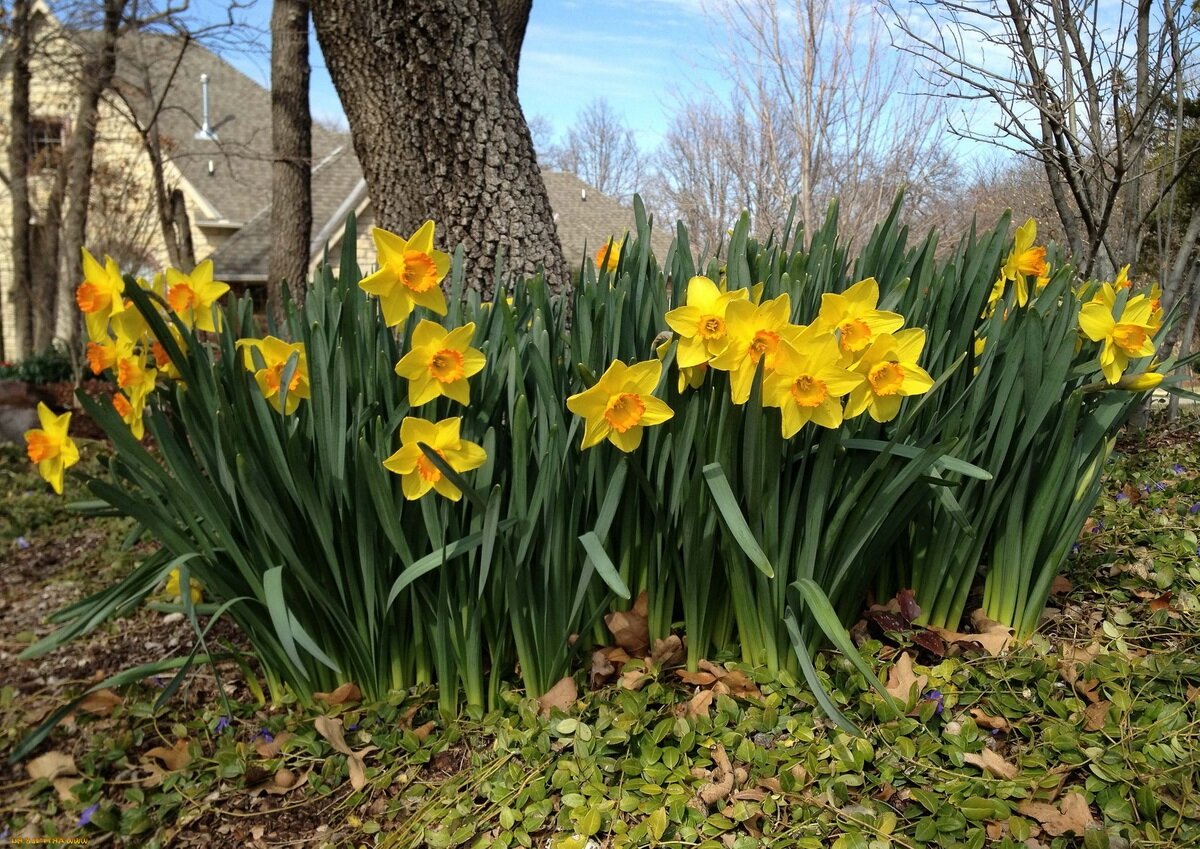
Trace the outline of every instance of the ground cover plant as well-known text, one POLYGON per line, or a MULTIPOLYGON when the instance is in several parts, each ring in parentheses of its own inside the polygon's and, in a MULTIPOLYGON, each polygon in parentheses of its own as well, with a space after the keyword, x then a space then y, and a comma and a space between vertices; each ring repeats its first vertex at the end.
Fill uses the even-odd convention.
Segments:
MULTIPOLYGON (((706 677, 691 677, 681 662, 657 664, 633 690, 609 672, 581 697, 543 715, 538 701, 506 688, 496 710, 478 718, 445 718, 430 687, 392 695, 383 701, 272 705, 252 661, 203 667, 173 696, 166 716, 154 706, 167 679, 148 679, 77 708, 73 728, 56 730, 34 759, 0 771, 0 832, 13 836, 61 835, 151 846, 268 846, 297 841, 316 846, 586 846, 589 833, 596 845, 813 846, 1183 847, 1200 841, 1196 753, 1200 562, 1200 423, 1189 417, 1119 442, 1104 470, 1100 496, 1033 638, 999 658, 969 644, 943 658, 923 647, 930 632, 871 611, 854 630, 862 658, 905 700, 904 717, 880 719, 878 698, 853 666, 833 653, 815 659, 831 696, 866 735, 843 735, 821 714, 810 691, 795 676, 740 664, 737 655, 715 656, 706 677), (354 789, 352 758, 341 745, 360 756, 363 783, 354 789)), ((165 591, 59 653, 21 661, 14 655, 47 632, 46 611, 102 586, 144 552, 120 553, 130 524, 115 518, 83 521, 59 499, 46 498, 24 456, 11 448, 0 452, 4 508, 19 533, 5 539, 0 584, 0 651, 9 674, 0 694, 1 751, 8 752, 49 710, 131 662, 188 654, 189 623, 160 610, 165 591)), ((87 497, 80 479, 67 478, 67 499, 87 497)), ((82 463, 95 462, 104 446, 88 443, 82 463)), ((233 632, 221 643, 246 650, 233 632)))

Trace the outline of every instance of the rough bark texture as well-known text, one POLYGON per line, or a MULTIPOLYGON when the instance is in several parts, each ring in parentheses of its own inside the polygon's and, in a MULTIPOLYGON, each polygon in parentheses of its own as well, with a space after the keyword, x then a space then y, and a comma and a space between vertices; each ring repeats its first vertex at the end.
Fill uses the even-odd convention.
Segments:
POLYGON ((50 283, 43 295, 48 305, 53 305, 54 336, 72 348, 78 337, 80 322, 78 309, 74 305, 74 290, 83 278, 83 261, 78 250, 88 241, 88 206, 91 200, 91 172, 95 159, 97 126, 100 121, 100 99, 112 83, 116 70, 116 47, 127 0, 104 0, 104 20, 100 44, 86 62, 79 88, 79 104, 69 140, 60 165, 59 179, 48 205, 46 228, 46 251, 48 259, 58 257, 58 275, 50 277, 50 283))
POLYGON ((551 285, 559 288, 568 281, 564 259, 526 122, 517 99, 514 74, 529 3, 519 0, 322 0, 312 8, 317 35, 351 127, 355 145, 380 226, 407 235, 429 217, 437 223, 439 247, 465 246, 467 285, 486 293, 491 290, 495 257, 503 251, 506 271, 529 275, 544 265, 551 285), (524 20, 514 22, 499 15, 501 8, 525 8, 524 20))
POLYGON ((312 225, 311 175, 312 162, 311 119, 309 103, 308 0, 275 0, 271 20, 272 44, 272 140, 274 156, 272 180, 271 231, 272 238, 268 276, 270 310, 277 315, 281 315, 280 288, 286 284, 295 300, 302 300, 307 276, 312 225))
POLYGON ((27 176, 29 167, 30 51, 30 0, 14 0, 12 12, 11 56, 12 60, 9 163, 10 175, 13 281, 10 289, 15 315, 15 325, 3 340, 5 357, 20 358, 30 354, 33 342, 32 274, 29 225, 30 211, 27 176))

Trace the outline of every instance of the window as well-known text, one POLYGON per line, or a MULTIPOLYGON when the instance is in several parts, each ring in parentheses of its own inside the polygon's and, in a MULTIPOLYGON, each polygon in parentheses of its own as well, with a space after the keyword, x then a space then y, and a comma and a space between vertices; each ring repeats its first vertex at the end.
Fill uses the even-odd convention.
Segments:
POLYGON ((30 173, 34 174, 57 168, 61 159, 65 138, 65 123, 62 119, 52 118, 32 118, 30 124, 30 173))

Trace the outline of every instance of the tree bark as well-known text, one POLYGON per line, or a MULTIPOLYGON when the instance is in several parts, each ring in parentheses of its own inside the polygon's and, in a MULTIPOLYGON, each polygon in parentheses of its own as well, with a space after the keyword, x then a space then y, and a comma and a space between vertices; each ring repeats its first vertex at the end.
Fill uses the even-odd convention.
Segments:
POLYGON ((294 300, 302 300, 307 280, 312 223, 311 173, 312 169, 311 117, 309 101, 308 0, 274 0, 271 22, 272 44, 272 140, 274 156, 272 177, 271 228, 272 239, 268 275, 269 310, 282 319, 281 287, 287 285, 294 300))
MULTIPOLYGON (((59 245, 62 256, 60 268, 64 269, 57 282, 55 337, 73 346, 78 336, 80 318, 74 303, 74 290, 82 278, 82 262, 80 248, 86 243, 88 214, 101 96, 111 85, 116 70, 117 46, 127 0, 105 0, 102 34, 97 51, 87 62, 82 81, 77 115, 66 156, 68 165, 64 213, 59 245)), ((56 226, 57 222, 47 221, 48 228, 56 226)))
POLYGON ((10 179, 13 277, 9 294, 14 310, 14 323, 9 337, 3 340, 3 357, 23 358, 31 353, 34 336, 30 226, 30 207, 27 178, 30 156, 29 144, 30 140, 30 22, 31 0, 14 0, 12 11, 11 55, 13 64, 11 86, 9 158, 10 179))
POLYGON ((355 146, 380 226, 408 235, 429 217, 436 221, 438 246, 449 250, 461 242, 466 255, 466 284, 486 294, 491 292, 495 259, 503 251, 507 272, 529 275, 544 266, 551 287, 562 288, 568 280, 561 247, 525 119, 517 99, 515 72, 524 22, 500 17, 501 6, 528 9, 529 3, 512 0, 322 0, 311 8, 317 35, 351 127, 355 146))

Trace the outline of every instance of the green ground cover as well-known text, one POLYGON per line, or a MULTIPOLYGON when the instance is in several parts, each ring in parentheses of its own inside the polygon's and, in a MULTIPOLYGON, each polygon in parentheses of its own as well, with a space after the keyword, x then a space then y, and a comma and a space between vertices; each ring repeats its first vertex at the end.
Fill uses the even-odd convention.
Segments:
MULTIPOLYGON (((497 712, 452 718, 438 712, 436 692, 416 689, 370 705, 338 698, 316 710, 265 703, 256 669, 236 632, 218 626, 209 647, 233 658, 201 669, 156 712, 164 680, 149 680, 88 701, 27 760, 0 770, 0 835, 87 837, 94 843, 149 846, 588 846, 1011 847, 1200 846, 1200 807, 1196 793, 1200 720, 1200 614, 1197 533, 1200 529, 1200 425, 1193 419, 1124 439, 1106 470, 1103 494, 1033 640, 997 658, 967 641, 942 643, 879 609, 855 630, 861 652, 894 692, 908 695, 909 715, 890 719, 883 701, 843 657, 822 655, 818 669, 835 701, 866 734, 862 739, 843 734, 822 716, 803 681, 715 657, 699 674, 681 673, 673 644, 623 664, 615 651, 575 674, 578 691, 555 708, 508 689, 497 712)), ((44 615, 128 569, 140 553, 118 551, 129 525, 122 520, 84 520, 63 509, 67 501, 47 496, 16 448, 0 451, 0 591, 0 659, 11 672, 0 693, 0 752, 6 755, 40 719, 94 682, 137 663, 187 653, 195 642, 188 622, 146 605, 48 658, 17 662, 15 654, 47 630, 44 615)))

